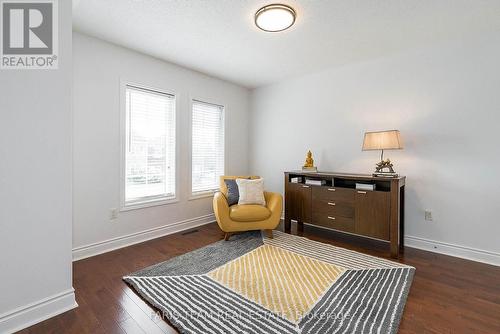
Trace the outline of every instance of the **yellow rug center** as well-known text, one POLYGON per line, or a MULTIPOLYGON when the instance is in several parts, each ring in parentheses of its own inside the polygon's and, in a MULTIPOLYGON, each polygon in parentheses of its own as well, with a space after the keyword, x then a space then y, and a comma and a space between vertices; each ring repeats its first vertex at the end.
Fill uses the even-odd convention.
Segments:
POLYGON ((308 312, 323 294, 345 270, 340 267, 323 262, 276 247, 264 245, 214 270, 208 274, 211 278, 271 311, 280 315, 295 323, 308 312))

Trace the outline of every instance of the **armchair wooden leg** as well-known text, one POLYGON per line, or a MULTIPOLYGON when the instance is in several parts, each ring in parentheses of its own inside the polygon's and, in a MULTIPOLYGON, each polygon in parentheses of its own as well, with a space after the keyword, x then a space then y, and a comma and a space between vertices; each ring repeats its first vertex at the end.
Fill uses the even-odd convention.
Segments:
POLYGON ((230 240, 229 239, 232 234, 231 232, 225 232, 224 239, 226 241, 230 240))
POLYGON ((273 230, 269 229, 266 229, 265 231, 266 235, 269 239, 273 239, 273 230))

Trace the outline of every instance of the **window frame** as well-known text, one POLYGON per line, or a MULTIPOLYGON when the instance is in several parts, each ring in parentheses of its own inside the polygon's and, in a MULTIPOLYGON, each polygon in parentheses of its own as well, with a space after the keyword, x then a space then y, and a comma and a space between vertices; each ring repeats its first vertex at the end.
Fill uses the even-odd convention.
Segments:
POLYGON ((120 211, 126 211, 165 205, 179 202, 179 191, 180 191, 178 178, 179 172, 179 130, 179 94, 170 89, 160 88, 162 85, 149 85, 121 78, 120 83, 120 158, 120 211), (174 167, 174 189, 175 193, 174 196, 165 197, 151 196, 132 201, 126 201, 126 141, 126 121, 127 117, 126 102, 126 95, 127 87, 131 87, 173 96, 174 100, 174 120, 175 134, 174 138, 175 142, 174 147, 175 160, 174 167))
POLYGON ((219 189, 218 185, 216 189, 193 193, 192 184, 193 171, 192 166, 193 168, 193 151, 192 147, 193 143, 193 106, 195 101, 219 106, 222 107, 222 119, 221 123, 223 127, 224 134, 223 139, 224 158, 223 165, 223 175, 226 175, 228 158, 227 149, 227 118, 228 104, 227 104, 212 98, 203 97, 198 95, 191 95, 189 98, 189 141, 189 146, 188 151, 189 155, 188 162, 189 173, 188 184, 189 194, 188 201, 212 197, 219 189))

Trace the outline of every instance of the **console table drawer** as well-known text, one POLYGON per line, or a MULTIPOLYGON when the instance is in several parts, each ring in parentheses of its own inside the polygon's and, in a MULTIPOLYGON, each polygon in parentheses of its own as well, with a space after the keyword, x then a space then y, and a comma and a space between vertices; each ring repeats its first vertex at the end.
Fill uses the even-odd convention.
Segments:
POLYGON ((353 203, 355 199, 355 190, 351 189, 341 188, 335 187, 315 186, 312 190, 312 194, 313 200, 321 200, 319 199, 328 200, 334 200, 346 202, 353 203))
POLYGON ((347 218, 351 218, 354 219, 355 215, 355 206, 351 203, 335 200, 316 200, 318 201, 313 201, 312 206, 312 211, 318 213, 324 213, 329 214, 335 216, 339 216, 347 218))
POLYGON ((330 214, 315 212, 313 215, 313 224, 318 225, 337 230, 348 232, 354 232, 355 227, 355 223, 353 218, 349 218, 345 217, 337 216, 330 214))

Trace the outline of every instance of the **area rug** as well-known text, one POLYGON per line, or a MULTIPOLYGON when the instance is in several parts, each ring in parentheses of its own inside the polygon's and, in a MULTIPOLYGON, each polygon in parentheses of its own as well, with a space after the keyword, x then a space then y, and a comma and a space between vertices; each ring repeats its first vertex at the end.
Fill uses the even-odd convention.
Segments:
POLYGON ((257 231, 233 236, 229 241, 220 241, 205 247, 139 271, 123 278, 141 296, 161 312, 182 333, 303 333, 396 333, 398 328, 415 269, 406 265, 280 232, 274 231, 274 239, 269 239, 257 231))

